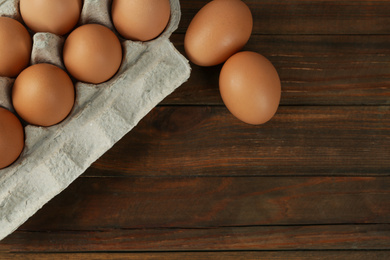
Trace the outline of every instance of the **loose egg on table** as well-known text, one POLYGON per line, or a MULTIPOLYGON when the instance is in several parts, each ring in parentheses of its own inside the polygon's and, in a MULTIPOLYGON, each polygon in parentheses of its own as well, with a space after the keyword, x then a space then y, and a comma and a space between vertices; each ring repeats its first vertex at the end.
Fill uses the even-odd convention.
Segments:
POLYGON ((71 32, 65 42, 63 50, 63 59, 66 68, 71 75, 78 80, 83 82, 97 84, 107 81, 117 73, 122 61, 122 49, 121 44, 117 36, 108 28, 102 25, 96 24, 88 24, 81 26, 71 32))
POLYGON ((213 66, 224 62, 232 55, 241 49, 248 41, 252 32, 253 22, 251 11, 245 3, 239 0, 214 0, 205 5, 195 16, 188 27, 185 37, 184 43, 185 51, 189 59, 197 65, 204 66, 213 66))
POLYGON ((50 32, 59 35, 63 35, 71 31, 76 25, 79 19, 82 7, 82 0, 20 0, 20 12, 23 20, 28 27, 35 32, 50 32))
POLYGON ((24 146, 24 130, 22 125, 18 118, 14 114, 8 110, 4 108, 0 107, 0 169, 7 167, 11 164, 18 158, 22 151, 24 146))
POLYGON ((115 28, 121 35, 123 37, 130 40, 141 41, 148 41, 153 39, 160 35, 168 24, 170 16, 170 0, 113 0, 111 10, 112 18, 115 28))
POLYGON ((67 73, 61 69, 51 64, 41 63, 29 67, 20 73, 14 83, 12 90, 12 102, 15 110, 22 119, 31 124, 41 126, 50 126, 58 123, 65 119, 70 112, 74 104, 75 94, 73 83, 67 73))
POLYGON ((237 118, 246 123, 255 125, 262 124, 268 121, 273 117, 277 110, 279 105, 281 94, 281 83, 277 71, 270 61, 258 53, 247 51, 237 53, 228 59, 222 67, 219 79, 219 84, 221 96, 228 110, 237 118))
POLYGON ((32 48, 32 40, 26 28, 19 22, 11 18, 5 17, 0 17, 0 76, 9 77, 16 77, 24 68, 28 66, 30 59, 32 48))

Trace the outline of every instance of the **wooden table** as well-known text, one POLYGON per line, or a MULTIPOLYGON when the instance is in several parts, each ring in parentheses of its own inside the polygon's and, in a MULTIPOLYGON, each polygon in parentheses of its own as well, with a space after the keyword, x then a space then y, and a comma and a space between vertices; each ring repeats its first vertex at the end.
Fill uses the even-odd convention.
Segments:
MULTIPOLYGON (((254 16, 254 32, 245 49, 261 53, 274 64, 282 80, 281 104, 276 116, 268 123, 258 126, 247 125, 234 118, 223 105, 218 88, 218 77, 221 66, 203 68, 192 65, 191 78, 145 117, 136 127, 94 164, 67 189, 47 204, 15 232, 0 243, 1 259, 291 259, 390 259, 390 1, 292 0, 288 1, 246 0, 254 16)), ((182 0, 182 23, 171 39, 182 54, 184 34, 192 17, 208 0, 182 0)))

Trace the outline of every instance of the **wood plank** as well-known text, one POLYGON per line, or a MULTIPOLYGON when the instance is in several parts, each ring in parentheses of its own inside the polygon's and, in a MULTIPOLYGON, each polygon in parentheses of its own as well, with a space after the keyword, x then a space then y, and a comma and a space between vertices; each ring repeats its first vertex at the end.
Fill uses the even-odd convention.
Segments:
POLYGON ((46 232, 78 230, 93 231, 112 229, 149 229, 170 228, 177 229, 186 228, 190 229, 203 228, 213 229, 221 227, 234 227, 266 225, 307 225, 379 223, 385 224, 390 223, 390 177, 293 177, 289 178, 267 177, 196 177, 152 178, 133 177, 125 178, 111 177, 113 178, 81 178, 47 204, 18 229, 22 231, 46 232))
MULTIPOLYGON (((256 34, 389 34, 390 30, 390 1, 368 1, 364 0, 354 1, 318 0, 306 1, 294 0, 288 1, 258 0, 244 0, 251 10, 254 18, 254 24, 253 33, 256 34)), ((190 22, 195 15, 209 0, 187 0, 181 1, 182 19, 177 32, 185 32, 190 22)))
POLYGON ((281 106, 273 119, 264 125, 254 126, 245 124, 233 117, 225 107, 183 106, 160 106, 151 111, 137 126, 110 150, 94 163, 84 176, 173 176, 236 176, 327 175, 390 175, 390 169, 390 106, 377 107, 373 106, 336 107, 308 106, 281 106))
MULTIPOLYGON (((333 0, 299 1, 244 0, 252 9, 255 20, 253 36, 245 49, 260 52, 272 61, 280 73, 283 87, 282 104, 274 120, 262 126, 248 126, 234 119, 224 107, 218 91, 218 73, 221 67, 201 68, 194 66, 190 80, 162 102, 162 106, 155 109, 130 133, 92 166, 83 176, 45 206, 17 231, 0 243, 0 259, 89 259, 159 259, 163 258, 180 259, 388 259, 390 250, 390 159, 390 65, 390 1, 337 1, 333 0), (100 253, 96 252, 133 252, 118 254, 100 253), (145 251, 178 251, 174 252, 149 252, 145 251)), ((183 36, 191 18, 208 0, 181 1, 183 17, 177 33, 171 37, 175 44, 183 54, 183 36)))
POLYGON ((205 229, 146 229, 130 230, 123 229, 115 230, 97 231, 29 232, 17 231, 1 242, 0 249, 15 252, 68 252, 131 251, 182 251, 255 250, 356 250, 389 249, 390 239, 390 225, 345 225, 327 226, 322 225, 318 226, 280 226, 246 227, 222 227, 211 230, 205 229))
MULTIPOLYGON (((390 104, 390 44, 390 35, 352 36, 336 35, 318 35, 314 36, 294 35, 263 35, 252 37, 244 49, 261 53, 273 63, 279 73, 282 83, 282 92, 281 105, 371 105, 390 104)), ((191 64, 192 70, 190 79, 164 100, 162 104, 223 104, 218 90, 218 79, 221 65, 212 67, 201 67, 191 64)), ((170 38, 180 52, 185 55, 183 44, 184 36, 179 34, 175 34, 170 38)))
POLYGON ((81 259, 86 260, 90 259, 97 260, 104 260, 108 259, 115 260, 121 260, 125 259, 134 260, 159 260, 163 259, 178 260, 197 260, 201 259, 226 260, 283 260, 287 259, 292 260, 310 260, 314 259, 319 260, 373 260, 388 260, 390 256, 389 251, 303 251, 283 251, 273 252, 239 251, 237 252, 155 252, 145 253, 141 252, 137 253, 2 253, 0 251, 0 259, 5 260, 53 260, 58 259, 77 260, 81 259))

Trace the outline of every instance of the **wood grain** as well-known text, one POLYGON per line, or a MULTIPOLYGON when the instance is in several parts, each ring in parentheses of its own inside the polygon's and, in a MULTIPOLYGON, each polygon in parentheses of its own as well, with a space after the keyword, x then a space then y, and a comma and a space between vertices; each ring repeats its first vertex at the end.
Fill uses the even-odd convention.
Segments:
MULTIPOLYGON (((264 0, 243 0, 251 9, 254 19, 253 35, 244 49, 261 53, 275 65, 282 82, 281 106, 273 120, 261 126, 246 125, 233 117, 224 106, 218 91, 219 66, 204 68, 193 65, 190 79, 148 114, 139 125, 96 162, 68 188, 52 200, 15 232, 0 243, 0 259, 252 259, 390 259, 390 0, 373 1, 297 0, 282 1, 264 0)), ((210 0, 181 0, 182 18, 178 29, 170 39, 179 51, 184 55, 183 40, 186 29, 195 13, 210 0)))
POLYGON ((90 259, 97 260, 104 260, 108 259, 113 260, 121 260, 125 259, 134 260, 159 260, 163 259, 178 260, 197 260, 201 259, 224 260, 310 260, 365 260, 369 259, 382 260, 388 260, 390 256, 389 251, 338 251, 334 252, 330 251, 302 251, 298 252, 294 251, 266 252, 250 252, 246 251, 230 252, 166 252, 146 253, 142 252, 134 253, 53 253, 0 253, 0 259, 5 260, 53 260, 58 259, 77 260, 81 259, 86 260, 90 259))
MULTIPOLYGON (((254 51, 263 55, 269 59, 278 71, 282 84, 282 92, 281 105, 390 105, 390 35, 315 35, 259 35, 252 37, 243 50, 254 51)), ((223 105, 218 88, 219 73, 222 66, 202 67, 191 64, 192 68, 190 79, 164 100, 162 104, 170 104, 223 105)), ((175 34, 170 38, 180 52, 185 55, 183 44, 184 35, 175 34)))
MULTIPOLYGON (((310 1, 306 0, 277 1, 269 0, 244 0, 252 12, 254 23, 253 30, 253 34, 389 34, 390 30, 390 1, 368 1, 364 0, 344 1, 328 0, 324 1, 320 0, 314 0, 310 1)), ((181 1, 182 17, 178 32, 184 33, 190 22, 195 15, 209 0, 195 0, 191 1, 181 1)))
POLYGON ((143 119, 136 128, 93 164, 84 176, 216 176, 238 176, 327 175, 389 175, 390 171, 390 106, 323 107, 319 106, 281 106, 273 119, 264 125, 256 126, 244 124, 232 116, 225 107, 201 106, 161 106, 156 108, 143 119))
POLYGON ((113 178, 79 178, 66 190, 47 204, 27 222, 18 229, 22 231, 46 232, 61 231, 101 231, 113 229, 158 229, 162 228, 183 229, 213 229, 223 227, 246 227, 264 225, 313 225, 378 223, 385 224, 389 223, 390 207, 390 177, 301 177, 289 178, 267 177, 192 177, 152 178, 143 177, 113 178))
POLYGON ((64 232, 29 232, 17 231, 3 241, 0 246, 4 250, 15 252, 43 252, 79 252, 140 251, 184 251, 255 250, 360 250, 389 249, 390 237, 390 225, 347 225, 321 226, 280 226, 246 227, 222 227, 214 229, 146 229, 128 230, 124 229, 99 231, 74 231, 68 230, 64 232))

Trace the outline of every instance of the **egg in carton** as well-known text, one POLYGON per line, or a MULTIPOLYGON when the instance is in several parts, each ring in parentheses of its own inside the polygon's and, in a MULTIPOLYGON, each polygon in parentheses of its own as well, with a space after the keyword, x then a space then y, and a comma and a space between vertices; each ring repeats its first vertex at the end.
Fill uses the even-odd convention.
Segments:
MULTIPOLYGON (((0 171, 0 240, 14 231, 46 203, 63 190, 86 170, 89 166, 135 126, 143 117, 161 101, 189 78, 191 68, 188 62, 174 47, 169 38, 173 31, 177 29, 181 14, 179 0, 170 0, 171 8, 170 21, 162 34, 155 39, 147 42, 128 41, 120 37, 123 54, 122 64, 115 76, 107 82, 96 85, 79 82, 75 83, 76 97, 75 104, 69 116, 59 124, 49 127, 25 126, 25 147, 19 158, 10 166, 0 171)), ((34 33, 33 38, 33 47, 30 64, 50 63, 64 69, 62 58, 62 50, 65 38, 49 33, 34 33)), ((104 25, 115 32, 110 16, 111 0, 84 0, 83 7, 78 25, 93 23, 104 25)), ((14 79, 0 76, 0 106, 13 110, 10 98, 14 79)), ((7 16, 22 22, 19 10, 19 0, 0 1, 0 16, 7 16)))

